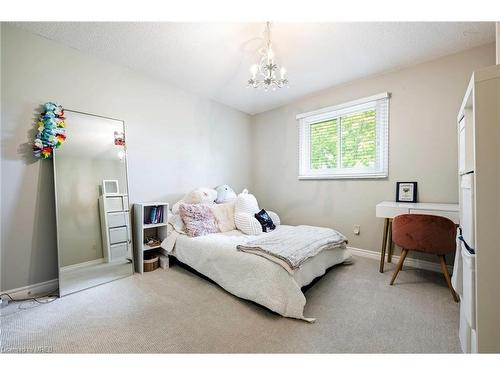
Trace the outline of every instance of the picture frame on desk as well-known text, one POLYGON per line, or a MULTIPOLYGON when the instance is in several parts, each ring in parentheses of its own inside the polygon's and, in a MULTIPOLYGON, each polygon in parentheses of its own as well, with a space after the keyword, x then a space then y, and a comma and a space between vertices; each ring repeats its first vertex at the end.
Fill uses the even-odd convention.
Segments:
POLYGON ((396 202, 417 203, 417 182, 399 182, 399 180, 396 184, 396 202))

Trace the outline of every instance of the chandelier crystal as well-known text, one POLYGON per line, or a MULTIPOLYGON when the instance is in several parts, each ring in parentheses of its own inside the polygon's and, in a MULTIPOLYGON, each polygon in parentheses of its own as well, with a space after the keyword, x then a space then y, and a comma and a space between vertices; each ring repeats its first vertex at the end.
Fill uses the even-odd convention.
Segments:
POLYGON ((259 63, 252 65, 250 69, 251 76, 248 82, 248 87, 257 88, 262 88, 266 91, 270 89, 273 90, 287 86, 288 86, 288 80, 286 77, 286 70, 282 65, 280 68, 274 59, 275 56, 272 48, 271 37, 271 23, 267 21, 265 30, 266 46, 259 50, 260 55, 262 56, 259 63), (276 75, 279 70, 279 79, 276 75))

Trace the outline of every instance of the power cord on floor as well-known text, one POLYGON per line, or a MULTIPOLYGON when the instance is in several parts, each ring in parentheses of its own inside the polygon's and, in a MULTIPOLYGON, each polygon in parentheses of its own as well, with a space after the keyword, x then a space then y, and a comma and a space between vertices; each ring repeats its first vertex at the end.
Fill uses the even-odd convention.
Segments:
POLYGON ((14 298, 9 294, 8 293, 4 293, 0 294, 0 299, 4 296, 8 297, 10 302, 17 302, 34 301, 41 304, 49 303, 54 301, 59 296, 52 294, 58 291, 58 289, 55 289, 51 291, 44 295, 39 296, 35 297, 23 298, 18 299, 14 298), (49 300, 43 301, 42 298, 52 298, 49 300))

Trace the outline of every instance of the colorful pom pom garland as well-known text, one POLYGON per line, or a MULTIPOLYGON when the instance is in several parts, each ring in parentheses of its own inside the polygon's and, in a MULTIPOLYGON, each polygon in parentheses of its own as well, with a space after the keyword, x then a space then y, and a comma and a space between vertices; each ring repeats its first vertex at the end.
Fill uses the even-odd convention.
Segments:
POLYGON ((66 140, 65 129, 65 124, 64 111, 63 107, 52 102, 48 102, 43 105, 43 112, 39 117, 36 124, 38 128, 38 132, 33 145, 34 156, 39 159, 47 159, 52 157, 54 149, 59 147, 66 140))

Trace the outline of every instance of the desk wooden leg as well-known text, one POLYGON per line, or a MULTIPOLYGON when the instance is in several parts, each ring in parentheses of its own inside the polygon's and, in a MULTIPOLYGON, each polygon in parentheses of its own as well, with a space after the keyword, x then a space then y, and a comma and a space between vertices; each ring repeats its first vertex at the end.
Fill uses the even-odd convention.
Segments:
POLYGON ((381 256, 379 272, 382 273, 384 272, 384 268, 385 254, 387 243, 388 230, 389 222, 389 218, 385 218, 384 224, 383 239, 382 243, 381 256))
POLYGON ((392 219, 389 219, 388 232, 388 247, 389 245, 387 257, 387 262, 390 263, 392 262, 392 257, 394 248, 394 244, 392 240, 392 219))

